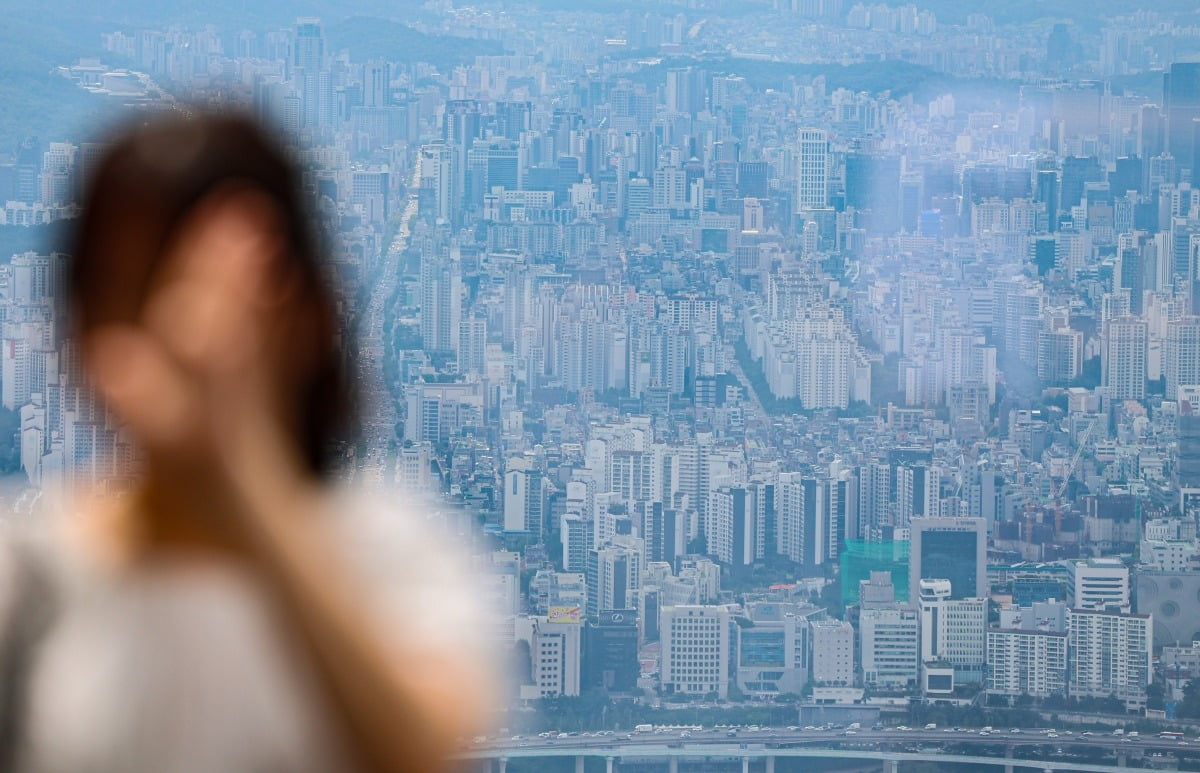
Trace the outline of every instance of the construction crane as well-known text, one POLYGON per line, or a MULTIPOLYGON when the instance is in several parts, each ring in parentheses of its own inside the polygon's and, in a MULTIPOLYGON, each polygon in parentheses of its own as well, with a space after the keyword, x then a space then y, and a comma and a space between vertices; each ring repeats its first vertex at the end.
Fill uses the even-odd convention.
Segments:
POLYGON ((1064 474, 1062 482, 1057 486, 1051 497, 1051 501, 1055 509, 1055 536, 1059 535, 1061 531, 1063 512, 1062 497, 1064 493, 1091 435, 1102 418, 1097 415, 1091 422, 1078 441, 1076 450, 1064 474))

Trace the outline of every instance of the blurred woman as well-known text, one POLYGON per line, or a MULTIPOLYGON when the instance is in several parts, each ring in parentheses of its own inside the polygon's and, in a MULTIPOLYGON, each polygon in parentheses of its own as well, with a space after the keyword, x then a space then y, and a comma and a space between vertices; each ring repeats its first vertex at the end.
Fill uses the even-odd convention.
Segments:
POLYGON ((466 586, 467 562, 443 544, 414 507, 373 505, 330 484, 334 449, 353 443, 353 394, 337 339, 335 307, 300 200, 300 179, 260 129, 242 118, 202 116, 156 118, 117 137, 90 182, 68 282, 74 335, 88 380, 140 448, 140 472, 128 493, 98 498, 42 536, 10 535, 0 565, 0 769, 41 771, 437 771, 445 768, 456 737, 476 731, 488 702, 489 673, 477 645, 480 620, 466 586))

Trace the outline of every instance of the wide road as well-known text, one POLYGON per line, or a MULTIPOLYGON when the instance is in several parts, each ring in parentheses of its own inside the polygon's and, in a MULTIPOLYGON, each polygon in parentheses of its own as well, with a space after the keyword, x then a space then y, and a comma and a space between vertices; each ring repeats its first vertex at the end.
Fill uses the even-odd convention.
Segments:
POLYGON ((410 237, 410 224, 417 211, 417 190, 420 180, 420 168, 418 156, 396 236, 386 249, 377 280, 372 283, 359 331, 359 353, 358 364, 364 408, 362 427, 365 452, 360 468, 364 481, 373 485, 391 484, 393 459, 388 454, 390 442, 396 439, 395 426, 399 419, 395 396, 391 391, 392 385, 385 383, 382 365, 388 331, 383 330, 388 306, 397 286, 404 256, 410 237))
POLYGON ((1200 754, 1200 741, 1194 736, 1182 740, 1150 736, 1117 736, 1107 733, 1082 733, 1049 729, 997 729, 986 734, 975 728, 929 730, 889 728, 881 730, 814 730, 774 728, 756 731, 711 728, 687 731, 688 737, 677 730, 646 733, 578 734, 564 738, 521 737, 495 738, 467 747, 472 751, 488 751, 499 755, 504 751, 530 748, 559 749, 567 756, 573 749, 609 747, 619 751, 649 744, 684 743, 688 746, 742 744, 776 746, 856 747, 952 745, 978 747, 1007 747, 1015 750, 1038 746, 1051 746, 1064 749, 1084 747, 1107 750, 1114 753, 1135 751, 1156 752, 1194 750, 1200 754))

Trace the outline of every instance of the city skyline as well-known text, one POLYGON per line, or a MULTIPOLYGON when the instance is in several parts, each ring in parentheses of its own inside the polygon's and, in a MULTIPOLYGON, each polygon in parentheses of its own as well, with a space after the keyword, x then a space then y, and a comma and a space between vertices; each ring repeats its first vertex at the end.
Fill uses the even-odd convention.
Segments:
MULTIPOLYGON (((901 724, 928 710, 1053 711, 1067 707, 1139 721, 1200 720, 1200 540, 1200 60, 1200 14, 1173 1, 1082 19, 1076 3, 1049 11, 958 12, 947 3, 691 0, 606 9, 549 3, 429 3, 372 26, 316 1, 260 23, 220 6, 210 19, 161 20, 134 8, 118 24, 80 23, 93 50, 54 65, 53 78, 110 109, 176 110, 188 105, 244 111, 274 127, 303 170, 303 196, 328 238, 342 326, 364 387, 363 437, 342 450, 348 482, 429 497, 434 509, 468 513, 479 529, 480 592, 504 619, 488 636, 517 662, 506 717, 514 729, 522 710, 589 695, 649 708, 674 700, 827 708, 841 723, 901 724), (424 46, 410 56, 398 50, 401 37, 424 46)), ((103 140, 64 127, 49 137, 31 129, 0 150, 0 244, 21 244, 0 268, 0 427, 14 425, 8 472, 24 475, 27 491, 94 481, 118 491, 137 471, 138 451, 88 395, 60 302, 66 254, 28 241, 69 225, 103 140)))

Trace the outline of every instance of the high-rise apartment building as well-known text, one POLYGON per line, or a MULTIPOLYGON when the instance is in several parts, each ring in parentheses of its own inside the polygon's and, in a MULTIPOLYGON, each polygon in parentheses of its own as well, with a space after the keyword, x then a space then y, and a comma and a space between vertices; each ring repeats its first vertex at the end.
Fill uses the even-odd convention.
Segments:
POLYGON ((1151 666, 1152 646, 1152 621, 1149 615, 1130 614, 1126 611, 1087 610, 1075 608, 1070 612, 1068 691, 1075 698, 1108 698, 1112 696, 1125 702, 1127 709, 1136 710, 1145 708, 1148 686, 1154 677, 1151 666))
POLYGON ((506 531, 526 531, 534 539, 540 542, 547 525, 545 521, 545 482, 541 472, 530 457, 513 457, 507 461, 504 476, 504 527, 506 531))
POLYGON ((1143 400, 1146 394, 1148 330, 1146 321, 1135 317, 1126 316, 1110 320, 1105 323, 1104 339, 1102 351, 1102 382, 1108 391, 1108 398, 1112 400, 1143 400))
POLYGON ((1027 695, 1038 699, 1065 695, 1067 683, 1069 609, 1063 602, 1035 602, 1031 607, 1010 607, 1000 610, 1000 621, 989 628, 987 635, 987 679, 985 685, 987 693, 1014 697, 1027 695))
POLYGON ((824 130, 813 128, 801 128, 798 133, 797 144, 796 196, 794 200, 797 212, 807 209, 826 207, 828 195, 828 173, 829 159, 828 136, 824 130))
POLYGON ((1166 400, 1177 400, 1179 385, 1200 385, 1200 316, 1189 316, 1168 323, 1164 355, 1164 374, 1166 381, 1166 400))
POLYGON ((460 326, 462 314, 462 279, 460 263, 454 256, 443 254, 428 254, 421 257, 421 298, 420 327, 423 347, 426 351, 446 353, 457 352, 460 340, 460 326))
POLYGON ((589 619, 594 619, 604 611, 636 608, 636 593, 640 589, 644 563, 644 546, 640 538, 624 535, 611 538, 610 543, 589 550, 585 570, 588 587, 587 600, 587 612, 589 619))

